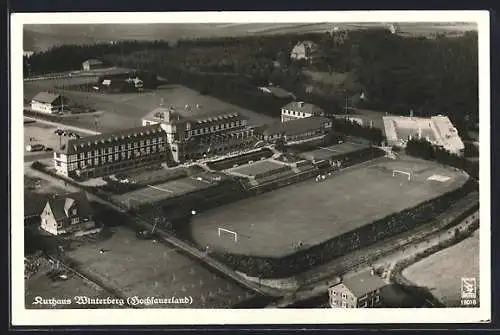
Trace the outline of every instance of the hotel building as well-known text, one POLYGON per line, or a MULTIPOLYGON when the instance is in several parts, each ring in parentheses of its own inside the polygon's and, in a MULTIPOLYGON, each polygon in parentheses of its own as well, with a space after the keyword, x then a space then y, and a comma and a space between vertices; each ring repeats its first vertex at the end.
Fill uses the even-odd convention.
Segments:
POLYGON ((160 107, 147 114, 142 120, 143 126, 158 125, 159 123, 166 134, 166 139, 172 153, 172 157, 175 161, 180 162, 202 158, 209 154, 221 154, 227 152, 250 147, 258 141, 255 128, 248 125, 248 119, 236 112, 230 111, 204 111, 197 107, 191 108, 187 105, 185 109, 179 109, 160 107))
POLYGON ((54 163, 57 173, 73 178, 78 177, 82 179, 101 176, 146 165, 160 164, 169 158, 167 135, 160 125, 147 126, 77 139, 72 139, 54 152, 54 163))

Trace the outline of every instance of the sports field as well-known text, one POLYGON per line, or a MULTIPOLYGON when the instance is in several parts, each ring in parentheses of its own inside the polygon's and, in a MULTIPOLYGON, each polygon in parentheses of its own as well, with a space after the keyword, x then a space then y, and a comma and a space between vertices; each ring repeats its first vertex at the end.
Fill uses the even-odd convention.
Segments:
POLYGON ((333 157, 345 154, 351 152, 367 148, 369 147, 366 145, 350 142, 345 142, 343 143, 329 146, 325 147, 319 147, 318 149, 301 153, 299 156, 305 159, 319 161, 323 160, 327 160, 333 157))
POLYGON ((138 240, 133 231, 123 227, 115 227, 113 234, 109 239, 82 245, 72 251, 68 251, 68 256, 77 261, 82 270, 100 280, 107 286, 119 291, 127 296, 166 298, 174 297, 178 298, 187 297, 192 297, 192 305, 163 305, 150 307, 177 308, 181 307, 194 308, 227 308, 236 303, 251 297, 252 293, 241 287, 210 271, 195 261, 181 254, 176 250, 151 240, 138 240), (101 254, 100 249, 106 251, 101 254))
POLYGON ((461 294, 461 278, 476 278, 477 286, 477 297, 479 298, 479 231, 476 231, 472 236, 457 244, 428 257, 414 264, 403 271, 403 275, 408 279, 417 285, 425 287, 439 300, 448 307, 456 307, 460 306, 461 294))
POLYGON ((467 176, 427 161, 413 159, 405 161, 395 161, 381 158, 345 170, 333 175, 322 182, 311 180, 296 184, 208 211, 194 218, 192 224, 193 239, 201 246, 210 246, 215 249, 242 254, 279 257, 296 251, 297 242, 302 241, 304 247, 314 245, 367 224, 391 214, 416 205, 445 192, 453 189, 465 182, 467 176), (412 172, 412 178, 409 182, 406 175, 393 176, 394 169, 412 172), (218 236, 218 227, 234 231, 239 235, 236 244, 232 234, 223 232, 218 236), (434 175, 445 176, 451 178, 444 182, 426 179, 434 175))
POLYGON ((256 176, 272 172, 284 168, 288 168, 286 165, 275 162, 271 160, 262 160, 251 163, 252 164, 247 164, 226 170, 228 171, 226 172, 233 173, 236 175, 249 176, 256 176))
MULTIPOLYGON (((184 109, 186 105, 200 105, 200 109, 207 113, 232 110, 248 117, 250 125, 266 124, 273 121, 270 117, 256 113, 228 103, 207 95, 203 95, 186 87, 178 85, 164 85, 155 90, 135 93, 109 94, 96 92, 62 91, 68 99, 94 108, 98 111, 102 111, 98 119, 98 131, 102 132, 141 126, 141 118, 151 111, 159 106, 162 100, 165 105, 184 109)), ((25 82, 24 85, 24 96, 28 101, 39 92, 57 86, 82 84, 96 81, 98 77, 79 77, 25 82)), ((63 122, 72 125, 87 128, 94 129, 96 120, 95 115, 77 115, 64 118, 63 122)))
POLYGON ((133 202, 136 204, 155 203, 166 199, 199 190, 205 189, 214 186, 215 184, 201 177, 193 176, 153 185, 149 185, 141 189, 114 196, 115 200, 127 205, 133 202))

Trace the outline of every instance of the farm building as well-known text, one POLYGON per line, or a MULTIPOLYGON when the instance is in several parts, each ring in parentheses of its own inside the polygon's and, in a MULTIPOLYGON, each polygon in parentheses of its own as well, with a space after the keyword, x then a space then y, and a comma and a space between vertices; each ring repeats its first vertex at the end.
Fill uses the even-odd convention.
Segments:
POLYGON ((436 146, 441 147, 454 154, 463 155, 464 149, 464 144, 459 135, 457 130, 447 116, 438 115, 429 118, 397 116, 384 116, 383 119, 386 137, 389 145, 399 146, 404 147, 409 139, 414 138, 424 139, 436 146))
POLYGON ((91 59, 87 60, 82 63, 82 67, 84 71, 89 71, 95 69, 100 69, 106 67, 106 65, 102 61, 95 59, 91 59))
POLYGON ((165 107, 161 106, 155 109, 142 118, 143 126, 155 124, 161 124, 167 135, 167 141, 171 148, 173 159, 178 162, 201 158, 211 153, 221 154, 228 151, 240 149, 253 145, 257 140, 254 128, 248 125, 248 119, 244 116, 231 110, 215 111, 209 111, 203 110, 199 105, 182 108, 165 107))
POLYGON ((56 113, 62 111, 65 105, 67 105, 67 99, 60 94, 45 92, 41 92, 32 98, 31 103, 31 109, 36 112, 51 114, 56 113))
POLYGON ((388 285, 372 271, 368 271, 357 274, 349 278, 344 279, 343 281, 329 288, 329 295, 330 307, 335 308, 364 308, 377 307, 381 305, 381 289, 388 285))
POLYGON ((291 52, 290 57, 292 60, 305 60, 309 62, 313 61, 319 54, 319 49, 316 43, 315 43, 311 41, 299 41, 293 48, 291 52))
POLYGON ((54 162, 56 171, 64 176, 86 178, 108 175, 120 171, 148 165, 160 164, 168 159, 168 143, 166 143, 166 132, 158 125, 151 125, 98 135, 68 140, 67 144, 54 152, 54 162))
POLYGON ((327 118, 319 116, 312 116, 312 117, 296 119, 288 122, 279 123, 279 122, 268 126, 263 132, 263 140, 267 142, 274 142, 279 139, 283 139, 286 142, 302 141, 318 137, 324 135, 329 132, 332 126, 331 120, 327 118))
POLYGON ((285 122, 293 120, 315 116, 324 116, 324 110, 317 106, 312 104, 301 101, 295 101, 289 103, 282 107, 281 112, 281 122, 285 122))
POLYGON ((40 216, 41 220, 41 228, 54 235, 68 234, 95 228, 94 213, 85 193, 83 192, 78 192, 60 196, 58 195, 49 198, 40 216))

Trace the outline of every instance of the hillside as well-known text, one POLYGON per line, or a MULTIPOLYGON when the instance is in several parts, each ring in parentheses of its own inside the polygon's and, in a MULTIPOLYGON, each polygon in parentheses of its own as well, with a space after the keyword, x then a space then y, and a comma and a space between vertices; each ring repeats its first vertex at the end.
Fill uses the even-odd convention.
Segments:
MULTIPOLYGON (((109 24, 92 25, 80 24, 38 25, 25 25, 24 44, 25 50, 44 51, 56 45, 73 44, 83 44, 113 40, 171 40, 195 38, 274 34, 310 33, 331 31, 335 27, 346 30, 354 30, 378 27, 389 27, 386 23, 279 23, 272 24, 252 23, 219 23, 213 24, 199 23, 195 24, 109 24)), ((435 23, 422 25, 418 23, 400 23, 398 26, 401 34, 427 36, 438 33, 453 34, 476 29, 475 25, 468 23, 435 23)))

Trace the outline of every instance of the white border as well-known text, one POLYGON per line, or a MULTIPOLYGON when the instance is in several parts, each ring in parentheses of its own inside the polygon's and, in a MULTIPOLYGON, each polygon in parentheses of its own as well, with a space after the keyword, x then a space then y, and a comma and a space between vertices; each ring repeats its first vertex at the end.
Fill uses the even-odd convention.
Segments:
POLYGON ((118 13, 16 13, 11 16, 11 168, 11 184, 12 222, 11 228, 12 310, 12 325, 19 325, 135 325, 146 324, 167 325, 200 324, 214 325, 221 324, 295 324, 396 323, 454 323, 487 322, 491 321, 490 240, 490 61, 489 13, 485 11, 362 11, 356 12, 273 12, 244 12, 118 13), (190 309, 147 310, 91 310, 26 310, 24 306, 24 279, 23 260, 24 246, 22 217, 23 209, 23 170, 19 168, 23 163, 22 133, 23 121, 23 81, 22 76, 23 24, 44 24, 65 23, 69 24, 114 23, 229 23, 328 22, 336 23, 350 22, 476 22, 479 36, 479 84, 481 180, 480 189, 480 294, 481 308, 440 309, 335 309, 279 309, 225 310, 208 309, 199 314, 190 309))

